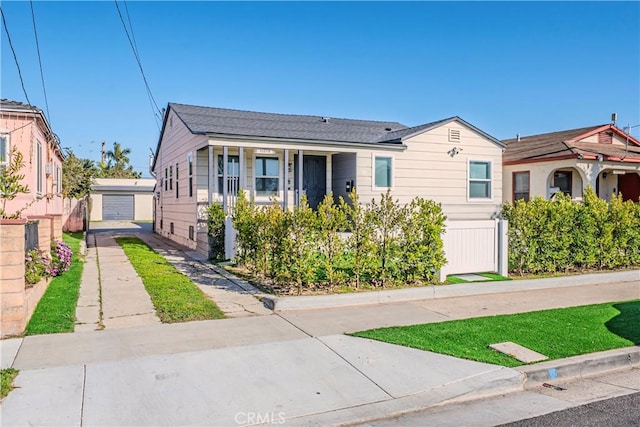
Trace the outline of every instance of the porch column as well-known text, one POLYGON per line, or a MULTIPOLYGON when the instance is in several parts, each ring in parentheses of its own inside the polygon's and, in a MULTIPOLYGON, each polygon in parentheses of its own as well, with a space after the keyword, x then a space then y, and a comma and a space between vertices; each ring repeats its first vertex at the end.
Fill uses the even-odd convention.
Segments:
POLYGON ((303 159, 304 153, 303 155, 303 150, 299 150, 298 153, 297 177, 298 185, 298 192, 296 196, 296 206, 300 207, 301 198, 303 194, 303 159))
POLYGON ((286 211, 288 208, 288 196, 289 174, 288 170, 289 156, 289 150, 285 148, 284 153, 284 167, 283 200, 283 209, 286 211))
POLYGON ((214 184, 213 180, 214 168, 213 157, 214 159, 213 152, 213 146, 209 145, 208 148, 208 191, 207 195, 208 205, 210 206, 213 201, 212 195, 214 184))
POLYGON ((244 157, 244 147, 239 147, 239 165, 238 163, 239 171, 239 186, 238 190, 241 189, 245 190, 246 182, 245 160, 244 157))
POLYGON ((227 212, 227 206, 228 204, 227 200, 228 192, 228 146, 223 146, 223 171, 222 176, 223 186, 222 190, 223 200, 222 208, 226 215, 227 212))

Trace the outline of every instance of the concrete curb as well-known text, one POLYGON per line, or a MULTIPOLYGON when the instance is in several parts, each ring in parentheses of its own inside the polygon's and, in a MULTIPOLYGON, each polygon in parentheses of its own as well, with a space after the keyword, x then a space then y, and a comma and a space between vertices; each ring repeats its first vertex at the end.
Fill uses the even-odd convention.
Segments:
POLYGON ((456 382, 446 384, 421 392, 372 403, 287 419, 285 423, 294 425, 327 426, 356 425, 394 417, 431 408, 481 399, 522 391, 523 389, 524 376, 508 368, 503 368, 497 371, 456 382), (488 376, 492 377, 492 381, 487 381, 488 376))
POLYGON ((587 285, 606 284, 636 281, 640 284, 640 270, 630 270, 630 271, 599 273, 549 278, 506 281, 466 283, 451 285, 442 285, 413 288, 332 295, 278 297, 267 295, 263 299, 266 306, 275 311, 297 310, 377 304, 418 300, 445 298, 463 296, 499 293, 587 285))
POLYGON ((640 367, 640 346, 636 346, 578 356, 514 368, 507 368, 491 374, 496 376, 490 384, 473 379, 462 384, 448 384, 420 393, 365 405, 294 418, 286 421, 297 425, 355 425, 398 416, 432 408, 472 401, 526 390, 539 386, 544 382, 592 375, 627 368, 640 367), (518 376, 508 375, 514 371, 522 374, 518 376))
POLYGON ((635 346, 588 354, 562 359, 543 362, 531 365, 522 366, 515 369, 524 374, 526 379, 524 385, 525 389, 536 387, 545 382, 576 377, 583 377, 618 369, 636 367, 640 366, 640 346, 635 346))

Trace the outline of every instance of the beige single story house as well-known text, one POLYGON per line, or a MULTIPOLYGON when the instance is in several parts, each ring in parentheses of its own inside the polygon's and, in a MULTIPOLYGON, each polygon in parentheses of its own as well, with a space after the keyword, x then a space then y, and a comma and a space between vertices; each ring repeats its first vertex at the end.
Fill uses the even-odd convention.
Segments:
POLYGON ((609 200, 613 195, 622 194, 624 200, 632 200, 636 202, 640 201, 640 141, 622 130, 613 124, 608 124, 515 138, 503 141, 506 146, 503 161, 503 201, 513 202, 519 199, 528 199, 538 196, 549 199, 557 192, 565 193, 580 201, 587 187, 593 188, 601 199, 609 200))
POLYGON ((418 196, 439 202, 450 221, 494 219, 502 206, 502 154, 505 144, 457 116, 412 127, 400 123, 316 116, 265 113, 169 103, 164 116, 163 125, 151 169, 157 180, 155 218, 155 231, 172 240, 206 254, 208 250, 207 230, 203 209, 211 203, 221 203, 227 212, 231 211, 237 191, 242 188, 257 203, 270 203, 272 197, 286 209, 297 205, 303 193, 313 208, 329 193, 346 198, 349 191, 355 187, 362 202, 368 202, 390 189, 393 196, 404 204, 418 196))
POLYGON ((97 178, 91 186, 90 201, 90 221, 115 220, 144 221, 151 221, 153 217, 153 192, 156 183, 156 179, 115 179, 97 178))

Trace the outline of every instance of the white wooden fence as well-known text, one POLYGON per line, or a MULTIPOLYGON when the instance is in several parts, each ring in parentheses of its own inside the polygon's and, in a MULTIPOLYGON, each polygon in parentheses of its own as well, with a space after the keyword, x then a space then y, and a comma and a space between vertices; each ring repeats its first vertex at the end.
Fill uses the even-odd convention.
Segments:
POLYGON ((443 235, 443 240, 445 255, 448 262, 440 272, 440 280, 444 281, 447 275, 454 274, 489 272, 496 272, 504 276, 508 275, 508 238, 507 234, 508 226, 508 220, 490 220, 446 221, 446 231, 443 235))

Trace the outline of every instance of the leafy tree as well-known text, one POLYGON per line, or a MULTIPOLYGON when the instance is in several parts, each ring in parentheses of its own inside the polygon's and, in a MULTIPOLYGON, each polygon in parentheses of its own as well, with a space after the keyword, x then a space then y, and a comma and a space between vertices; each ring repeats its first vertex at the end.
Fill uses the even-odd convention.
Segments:
POLYGON ((393 200, 390 190, 389 190, 381 196, 380 204, 373 199, 371 203, 371 219, 375 229, 373 236, 373 240, 376 244, 379 263, 379 269, 378 273, 383 287, 384 287, 388 279, 394 277, 394 271, 388 271, 397 267, 399 263, 400 246, 399 245, 399 236, 400 224, 403 219, 403 210, 401 209, 397 200, 393 200))
POLYGON ((364 275, 371 272, 374 268, 375 264, 375 244, 373 239, 374 229, 371 217, 370 209, 364 206, 359 203, 359 198, 356 192, 352 191, 349 195, 350 201, 350 205, 343 201, 343 206, 348 216, 351 234, 348 238, 348 246, 351 252, 353 260, 353 276, 355 280, 355 288, 358 288, 364 275))
POLYGON ((113 149, 106 151, 107 163, 101 165, 101 172, 100 176, 104 178, 141 178, 141 173, 135 171, 133 166, 129 165, 130 160, 129 156, 131 153, 131 149, 127 148, 123 148, 119 142, 113 142, 113 149))
POLYGON ((23 156, 21 152, 14 146, 11 151, 9 158, 9 164, 5 167, 0 167, 0 199, 2 199, 2 206, 0 209, 0 218, 19 218, 22 210, 26 207, 11 215, 6 214, 6 201, 15 199, 18 194, 28 194, 30 190, 27 185, 20 183, 26 176, 19 173, 24 165, 23 156))
POLYGON ((66 158, 63 163, 62 176, 62 192, 65 197, 76 198, 80 199, 89 194, 91 185, 93 178, 97 177, 99 173, 99 169, 93 161, 76 157, 71 149, 66 149, 66 158))
POLYGON ((329 193, 317 207, 317 215, 318 241, 323 258, 324 267, 329 284, 333 285, 342 279, 340 272, 335 268, 337 260, 343 253, 345 249, 345 243, 340 234, 345 231, 348 225, 347 215, 344 209, 344 205, 342 197, 340 199, 340 204, 336 206, 332 193, 329 193))

